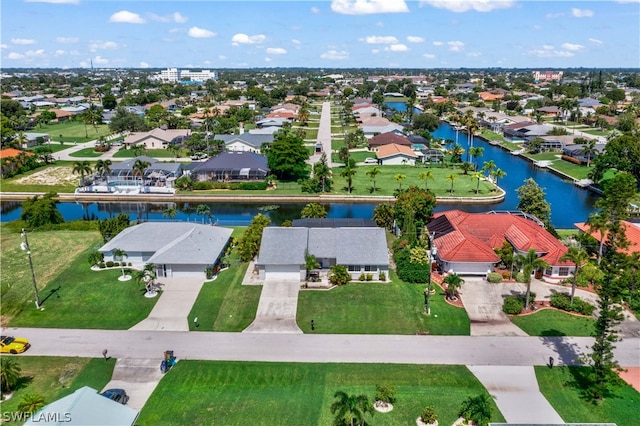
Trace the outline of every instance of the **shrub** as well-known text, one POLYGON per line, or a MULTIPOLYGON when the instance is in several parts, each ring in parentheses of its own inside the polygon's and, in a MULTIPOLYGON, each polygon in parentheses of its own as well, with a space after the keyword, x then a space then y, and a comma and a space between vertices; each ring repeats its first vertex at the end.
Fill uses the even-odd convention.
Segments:
POLYGON ((114 266, 114 262, 112 261, 107 261, 106 264, 107 267, 112 267, 114 266))
POLYGON ((509 296, 505 298, 503 306, 503 312, 510 315, 516 315, 520 313, 524 308, 524 302, 519 297, 513 296, 509 296))
POLYGON ((358 279, 360 281, 365 281, 366 277, 364 273, 361 273, 358 279))
POLYGON ((98 264, 99 268, 104 269, 106 266, 104 262, 101 262, 98 264))
POLYGON ((207 266, 205 269, 206 278, 208 279, 212 279, 214 275, 214 268, 211 266, 207 266))
POLYGON ((396 390, 394 386, 390 385, 376 385, 376 389, 375 400, 380 401, 387 403, 392 404, 396 402, 396 390))
POLYGON ((517 272, 515 275, 515 280, 518 282, 524 283, 525 282, 525 278, 523 273, 521 272, 517 272))
POLYGON ((373 274, 369 273, 370 274, 366 274, 366 281, 372 281, 373 277, 373 274))
POLYGON ((504 281, 505 280, 509 280, 511 279, 511 275, 510 271, 503 271, 502 270, 501 275, 504 281))
POLYGON ((423 410, 421 415, 420 417, 423 423, 434 423, 437 421, 437 417, 434 408, 431 406, 426 406, 423 410))
POLYGON ((570 294, 557 292, 551 295, 551 306, 566 311, 579 313, 585 315, 591 315, 596 307, 583 300, 578 297, 574 298, 573 304, 570 303, 570 294))
POLYGON ((379 280, 384 282, 385 280, 386 282, 386 274, 384 272, 380 272, 379 275, 379 280))
POLYGON ((88 255, 88 261, 91 266, 103 262, 104 258, 104 257, 103 253, 96 251, 94 251, 88 255))
POLYGON ((238 189, 243 190, 266 190, 267 188, 267 183, 265 182, 243 182, 238 185, 238 189))
POLYGON ((491 283, 501 283, 503 278, 502 275, 498 273, 492 272, 487 275, 487 281, 491 283))
POLYGON ((409 240, 406 238, 401 238, 394 241, 392 247, 394 253, 396 253, 401 250, 409 244, 409 240))
POLYGON ((132 264, 130 261, 127 266, 131 267, 132 265, 132 264))
POLYGON ((208 190, 213 189, 213 182, 203 181, 201 182, 194 182, 193 185, 193 189, 196 190, 208 190))

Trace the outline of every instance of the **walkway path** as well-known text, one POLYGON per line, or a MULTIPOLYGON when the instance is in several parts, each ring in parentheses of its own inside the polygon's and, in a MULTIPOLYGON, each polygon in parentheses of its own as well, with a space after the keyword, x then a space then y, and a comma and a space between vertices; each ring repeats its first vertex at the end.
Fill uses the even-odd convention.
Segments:
POLYGON ((194 278, 159 278, 158 281, 163 292, 148 317, 131 328, 131 330, 185 331, 189 331, 188 316, 195 302, 203 284, 202 279, 194 278))
MULTIPOLYGON (((333 166, 331 156, 332 151, 331 142, 331 102, 323 102, 318 131, 317 136, 317 143, 321 143, 323 148, 323 152, 325 152, 327 156, 327 163, 330 170, 333 166)), ((321 154, 319 153, 314 153, 310 158, 308 162, 314 164, 319 161, 321 154)))
POLYGON ((255 319, 251 325, 242 332, 245 333, 288 333, 303 334, 296 322, 297 302, 300 285, 299 281, 266 280, 263 285, 255 319))
POLYGON ((534 368, 530 366, 467 366, 470 370, 482 383, 494 399, 506 421, 515 424, 565 424, 562 419, 540 392, 535 373, 534 368))

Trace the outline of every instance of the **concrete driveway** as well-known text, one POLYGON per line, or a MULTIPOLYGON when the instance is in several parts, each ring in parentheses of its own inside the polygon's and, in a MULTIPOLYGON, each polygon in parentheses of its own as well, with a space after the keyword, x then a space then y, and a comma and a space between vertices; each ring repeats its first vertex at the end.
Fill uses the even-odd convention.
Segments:
POLYGON ((173 331, 189 331, 188 316, 203 284, 203 279, 199 278, 158 278, 159 285, 163 291, 158 301, 147 318, 143 320, 131 328, 131 330, 150 330, 173 331))
POLYGON ((259 302, 256 317, 252 324, 243 331, 243 333, 288 333, 301 334, 302 332, 297 325, 296 320, 298 294, 300 287, 300 281, 265 280, 259 302))
POLYGON ((117 361, 113 372, 112 379, 101 391, 112 388, 117 388, 124 389, 129 397, 128 407, 138 410, 140 411, 156 387, 163 375, 160 370, 160 366, 163 354, 161 352, 158 358, 151 359, 119 358, 117 361))

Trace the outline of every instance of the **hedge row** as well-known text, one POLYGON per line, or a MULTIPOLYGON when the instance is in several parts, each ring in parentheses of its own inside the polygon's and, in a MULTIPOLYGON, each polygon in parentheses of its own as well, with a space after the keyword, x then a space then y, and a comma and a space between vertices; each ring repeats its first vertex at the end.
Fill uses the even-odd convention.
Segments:
POLYGON ((570 294, 556 292, 551 295, 551 305, 555 308, 570 312, 574 312, 579 313, 585 315, 591 315, 596 307, 583 300, 578 297, 574 297, 573 305, 570 302, 570 294))
POLYGON ((193 182, 193 190, 209 190, 214 189, 237 190, 267 190, 267 182, 212 182, 204 181, 202 182, 193 182))

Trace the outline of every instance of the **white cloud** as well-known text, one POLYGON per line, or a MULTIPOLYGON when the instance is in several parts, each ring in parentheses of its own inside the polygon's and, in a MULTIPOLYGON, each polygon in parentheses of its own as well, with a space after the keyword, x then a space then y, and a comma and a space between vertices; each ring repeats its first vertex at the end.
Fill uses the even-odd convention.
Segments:
POLYGON ((534 26, 533 24, 531 28, 535 30, 541 30, 543 27, 540 25, 535 24, 534 26))
POLYGON ((79 40, 79 38, 75 37, 58 37, 54 40, 58 43, 65 44, 70 44, 77 43, 79 40))
POLYGON ((36 50, 30 50, 26 52, 25 51, 25 56, 32 58, 35 57, 44 57, 45 55, 45 50, 43 49, 38 49, 36 50))
POLYGON ((377 54, 381 51, 378 49, 373 49, 370 51, 374 54, 377 54))
POLYGON ((316 7, 313 7, 310 9, 313 14, 318 14, 320 13, 320 9, 316 7))
POLYGON ((488 12, 495 9, 499 9, 510 8, 515 4, 515 0, 420 0, 420 6, 427 5, 438 8, 445 9, 458 13, 466 12, 472 10, 479 12, 488 12))
POLYGON ((185 23, 188 21, 188 17, 182 15, 178 12, 174 12, 172 16, 175 23, 185 23))
POLYGON ((76 56, 80 55, 80 52, 76 50, 71 50, 70 52, 69 50, 69 55, 76 56))
POLYGON ((400 52, 408 51, 409 49, 406 45, 402 44, 393 44, 389 46, 386 46, 384 49, 385 51, 400 52))
POLYGON ((368 36, 363 39, 359 40, 364 41, 368 44, 393 44, 398 43, 398 39, 396 37, 392 36, 368 36))
POLYGON ((379 21, 377 22, 376 22, 375 26, 378 27, 382 28, 383 26, 384 28, 384 23, 380 21, 379 21))
POLYGON ((471 57, 478 57, 482 56, 482 53, 480 52, 470 52, 466 54, 466 56, 471 57))
POLYGON ((588 9, 584 9, 572 8, 572 15, 577 18, 590 17, 594 16, 594 12, 592 10, 588 9))
POLYGON ((22 54, 16 52, 12 52, 8 54, 7 58, 11 60, 16 60, 23 59, 25 56, 22 54))
POLYGON ((553 50, 554 48, 554 46, 552 45, 543 45, 543 49, 548 50, 553 50))
POLYGON ((94 52, 97 50, 111 50, 119 48, 118 44, 112 41, 94 41, 89 44, 89 47, 90 51, 94 52))
POLYGON ((96 65, 107 65, 109 62, 109 60, 100 56, 95 56, 97 57, 93 58, 93 63, 96 65))
POLYGON ((385 13, 399 13, 410 12, 404 0, 332 0, 331 8, 333 12, 341 14, 352 15, 378 14, 385 13))
POLYGON ((62 56, 66 54, 66 51, 61 49, 59 49, 54 52, 54 56, 59 57, 57 56, 62 56))
POLYGON ((415 36, 407 36, 407 41, 411 43, 420 43, 424 42, 424 38, 423 37, 415 36))
POLYGON ((459 41, 451 41, 447 42, 447 44, 449 46, 449 50, 453 52, 457 52, 461 51, 464 47, 465 44, 463 42, 459 41))
POLYGON ((549 19, 559 18, 565 16, 565 13, 563 12, 559 12, 557 13, 548 13, 544 16, 549 19))
POLYGON ((188 31, 188 35, 193 38, 211 38, 217 36, 217 33, 214 32, 206 29, 199 28, 194 26, 195 27, 191 27, 188 31))
POLYGON ((434 41, 432 44, 435 46, 442 46, 444 43, 440 41, 434 41))
POLYGON ((42 3, 61 4, 79 4, 79 0, 25 0, 26 2, 31 3, 42 3))
POLYGON ((149 14, 150 19, 158 22, 162 22, 166 23, 170 22, 181 23, 185 23, 188 21, 188 17, 184 16, 178 12, 174 12, 174 13, 164 16, 157 15, 152 13, 149 14))
POLYGON ((291 42, 296 45, 301 45, 301 42, 300 41, 296 39, 292 39, 291 42))
POLYGON ((2 43, 1 45, 0 43, 0 49, 8 49, 9 46, 6 44, 2 43))
POLYGON ((347 59, 349 58, 349 54, 345 51, 330 50, 326 52, 325 52, 320 55, 320 58, 324 59, 335 60, 342 60, 347 59))
POLYGON ((262 34, 259 34, 251 36, 243 33, 238 33, 233 36, 231 41, 234 46, 238 46, 240 44, 260 44, 266 40, 266 36, 262 34))
POLYGON ((151 66, 146 62, 142 61, 139 63, 139 67, 142 68, 148 68, 151 66))
POLYGON ((564 49, 571 51, 576 51, 580 50, 584 48, 584 46, 577 44, 568 43, 564 43, 560 46, 564 49))
POLYGON ((138 14, 126 10, 122 10, 113 14, 109 19, 109 22, 118 23, 144 24, 147 21, 138 14))
POLYGON ((218 58, 220 60, 225 60, 228 58, 224 55, 219 55, 218 58))
POLYGON ((560 57, 570 57, 574 56, 574 52, 567 51, 547 49, 534 49, 524 53, 527 55, 536 56, 541 58, 560 57))
POLYGON ((285 54, 288 52, 283 48, 267 48, 266 51, 267 54, 276 55, 280 55, 285 54))
POLYGON ((264 61, 268 63, 272 61, 272 58, 268 57, 266 57, 265 56, 264 61))
POLYGON ((594 44, 600 45, 604 43, 601 40, 593 38, 589 38, 588 41, 594 44))
POLYGON ((11 44, 18 45, 29 45, 34 44, 37 42, 36 41, 32 39, 12 38, 11 40, 11 44))
POLYGON ((422 55, 424 58, 429 59, 434 59, 437 57, 433 54, 430 54, 426 53, 422 55))

